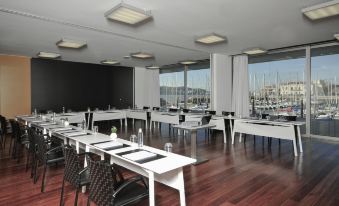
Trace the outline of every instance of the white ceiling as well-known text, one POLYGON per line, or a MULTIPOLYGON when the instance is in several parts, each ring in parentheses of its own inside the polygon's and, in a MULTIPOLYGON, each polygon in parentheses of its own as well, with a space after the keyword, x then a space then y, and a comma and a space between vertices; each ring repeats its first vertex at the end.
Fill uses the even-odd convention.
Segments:
POLYGON ((121 1, 115 0, 19 0, 0 0, 0 53, 22 55, 34 57, 40 51, 61 53, 63 60, 82 62, 97 63, 107 58, 121 61, 123 66, 143 66, 153 64, 164 65, 171 64, 187 59, 204 59, 209 58, 209 53, 236 54, 247 48, 256 47, 271 49, 333 39, 333 34, 339 33, 339 16, 315 22, 311 22, 300 13, 302 8, 327 1, 325 0, 165 0, 127 0, 123 2, 152 11, 153 20, 137 27, 132 27, 104 19, 104 13, 121 1), (193 38, 212 32, 227 36, 228 43, 212 46, 206 46, 195 43, 193 38), (62 38, 85 40, 89 45, 81 50, 60 49, 54 44, 62 38), (140 51, 155 53, 155 59, 146 61, 127 59, 122 59, 125 55, 140 51))

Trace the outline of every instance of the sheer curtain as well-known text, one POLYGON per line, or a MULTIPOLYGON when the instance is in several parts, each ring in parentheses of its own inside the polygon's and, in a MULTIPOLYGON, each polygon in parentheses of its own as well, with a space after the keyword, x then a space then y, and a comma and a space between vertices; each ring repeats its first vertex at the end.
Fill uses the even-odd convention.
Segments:
POLYGON ((234 56, 233 59, 233 89, 232 108, 235 113, 236 116, 247 117, 249 117, 249 93, 248 72, 248 56, 246 55, 240 55, 238 56, 234 56))
POLYGON ((135 90, 134 89, 135 97, 135 104, 138 108, 142 108, 143 106, 158 107, 160 106, 160 89, 159 74, 159 70, 152 70, 141 67, 136 67, 135 70, 135 86, 134 84, 135 90))

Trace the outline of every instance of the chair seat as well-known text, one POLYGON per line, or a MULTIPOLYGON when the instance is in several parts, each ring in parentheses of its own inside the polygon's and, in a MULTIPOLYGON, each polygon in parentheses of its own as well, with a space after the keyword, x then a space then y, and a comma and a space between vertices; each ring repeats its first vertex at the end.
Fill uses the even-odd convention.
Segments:
POLYGON ((64 156, 62 151, 55 151, 57 152, 52 152, 48 155, 47 164, 50 164, 64 161, 64 156))
POLYGON ((143 186, 135 182, 130 184, 125 188, 124 188, 114 200, 114 205, 119 206, 126 205, 131 203, 144 197, 147 197, 149 193, 147 189, 143 186))

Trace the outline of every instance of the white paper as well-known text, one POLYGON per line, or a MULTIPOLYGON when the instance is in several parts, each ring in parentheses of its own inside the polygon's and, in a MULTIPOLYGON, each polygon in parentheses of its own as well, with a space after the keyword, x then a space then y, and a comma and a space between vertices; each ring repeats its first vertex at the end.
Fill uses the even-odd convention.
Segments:
POLYGON ((124 155, 121 157, 135 161, 141 160, 153 157, 157 156, 156 155, 156 154, 145 151, 138 151, 140 152, 136 152, 124 155))
POLYGON ((123 146, 123 144, 115 141, 110 141, 112 142, 107 142, 93 145, 97 147, 98 147, 102 149, 106 148, 115 147, 123 146))

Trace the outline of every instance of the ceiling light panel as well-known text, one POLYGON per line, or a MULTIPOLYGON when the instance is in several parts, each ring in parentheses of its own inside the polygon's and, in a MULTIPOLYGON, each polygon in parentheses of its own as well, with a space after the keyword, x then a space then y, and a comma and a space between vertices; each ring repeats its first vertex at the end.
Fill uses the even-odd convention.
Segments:
POLYGON ((260 48, 251 48, 253 49, 249 49, 242 52, 249 55, 262 54, 268 52, 264 49, 260 48))
POLYGON ((214 44, 221 43, 226 41, 226 37, 224 37, 220 35, 213 33, 211 34, 210 34, 200 37, 196 39, 196 42, 206 44, 214 44))
POLYGON ((153 54, 149 53, 141 52, 137 52, 139 53, 132 53, 130 56, 134 58, 145 59, 147 59, 154 58, 153 54))
POLYGON ((152 17, 150 11, 145 11, 141 9, 132 6, 124 3, 121 3, 116 6, 110 10, 105 13, 105 17, 111 20, 112 20, 124 23, 131 25, 136 25, 152 17))
POLYGON ((114 60, 110 60, 109 59, 101 61, 102 64, 110 65, 114 65, 119 64, 119 61, 114 60))
POLYGON ((188 60, 184 60, 186 61, 181 61, 178 63, 185 65, 191 65, 197 63, 196 61, 188 60))
POLYGON ((338 41, 339 39, 339 34, 335 34, 334 36, 338 41))
POLYGON ((316 20, 329 17, 334 16, 339 14, 339 0, 334 0, 332 1, 327 2, 320 4, 319 4, 309 7, 302 9, 302 13, 312 20, 316 20))
POLYGON ((61 55, 57 53, 47 52, 40 52, 36 55, 41 58, 54 59, 61 57, 61 55))
POLYGON ((57 46, 66 48, 79 49, 87 45, 87 43, 83 41, 67 39, 62 39, 56 43, 57 45, 57 46))
POLYGON ((160 67, 156 65, 152 65, 150 66, 146 66, 147 69, 159 69, 160 67))

